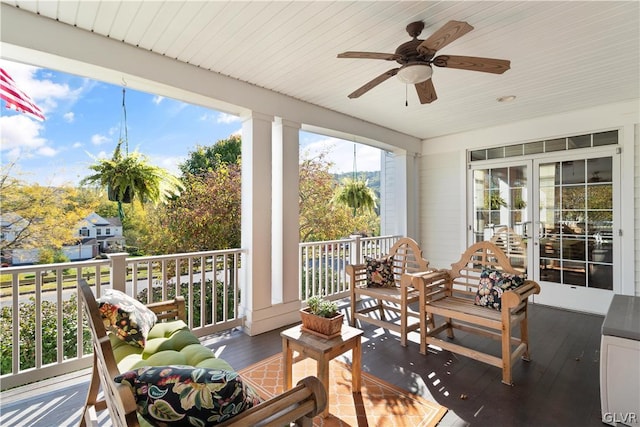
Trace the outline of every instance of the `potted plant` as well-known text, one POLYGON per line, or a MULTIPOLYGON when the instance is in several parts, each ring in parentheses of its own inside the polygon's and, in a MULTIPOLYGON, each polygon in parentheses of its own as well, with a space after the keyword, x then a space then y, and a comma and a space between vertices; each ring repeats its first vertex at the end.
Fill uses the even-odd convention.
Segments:
POLYGON ((308 332, 326 339, 331 339, 340 336, 344 315, 338 311, 338 306, 336 302, 327 300, 319 296, 313 296, 306 300, 307 307, 300 310, 303 331, 308 332))
POLYGON ((594 247, 592 251, 592 260, 596 262, 603 262, 605 261, 608 250, 603 247, 604 240, 601 233, 599 231, 594 234, 594 247))
POLYGON ((499 192, 500 191, 491 191, 488 199, 485 204, 485 208, 489 208, 491 210, 498 210, 502 207, 507 207, 507 203, 506 202, 501 196, 499 192))
POLYGON ((97 159, 95 163, 88 167, 96 173, 83 179, 82 184, 97 184, 101 187, 106 189, 110 200, 120 203, 131 203, 136 199, 142 203, 149 201, 157 203, 167 198, 181 188, 179 179, 164 169, 148 163, 145 156, 137 152, 123 154, 121 148, 123 140, 119 140, 112 157, 105 159, 97 159))

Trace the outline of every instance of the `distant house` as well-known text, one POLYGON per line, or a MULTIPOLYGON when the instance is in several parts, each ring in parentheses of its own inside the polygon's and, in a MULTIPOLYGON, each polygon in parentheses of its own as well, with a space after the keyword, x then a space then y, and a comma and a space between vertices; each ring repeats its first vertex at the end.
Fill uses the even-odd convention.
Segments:
POLYGON ((125 239, 123 236, 123 232, 121 220, 117 217, 103 218, 94 212, 89 215, 80 222, 77 228, 77 234, 80 240, 86 242, 94 241, 97 245, 99 252, 104 253, 124 251, 125 239))
MULTIPOLYGON (((95 258, 102 253, 119 252, 124 250, 125 242, 121 221, 118 217, 104 218, 94 212, 79 222, 74 233, 78 238, 75 244, 62 246, 62 252, 72 261, 77 261, 95 258)), ((33 264, 38 262, 40 249, 17 249, 7 250, 2 253, 2 265, 14 265, 33 264)), ((19 215, 3 213, 0 219, 1 229, 0 239, 10 241, 15 239, 17 234, 24 228, 24 221, 19 215)))

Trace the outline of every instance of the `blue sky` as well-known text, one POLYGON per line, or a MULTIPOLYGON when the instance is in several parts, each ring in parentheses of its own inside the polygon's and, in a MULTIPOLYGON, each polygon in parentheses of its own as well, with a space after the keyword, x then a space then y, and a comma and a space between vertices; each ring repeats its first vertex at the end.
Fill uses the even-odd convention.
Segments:
MULTIPOLYGON (((46 185, 76 184, 90 173, 88 166, 97 158, 111 155, 122 132, 123 133, 122 87, 51 70, 0 60, 0 65, 13 79, 21 90, 29 95, 44 112, 46 121, 39 121, 25 114, 6 109, 3 100, 0 115, 0 157, 2 166, 14 161, 22 179, 46 185)), ((235 133, 241 133, 241 123, 238 117, 175 100, 126 88, 127 131, 130 151, 137 150, 148 157, 149 161, 178 175, 178 166, 197 145, 210 145, 235 133)), ((328 150, 330 159, 334 164, 333 172, 350 172, 353 168, 353 143, 328 136, 300 132, 301 156, 312 155, 321 150, 328 150)), ((380 170, 380 150, 362 145, 357 145, 357 170, 361 171, 380 170)))

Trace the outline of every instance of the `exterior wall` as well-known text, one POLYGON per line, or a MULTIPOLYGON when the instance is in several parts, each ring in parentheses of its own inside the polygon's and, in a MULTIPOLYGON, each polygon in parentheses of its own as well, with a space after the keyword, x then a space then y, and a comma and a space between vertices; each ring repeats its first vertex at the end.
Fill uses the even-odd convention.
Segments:
POLYGON ((464 236, 464 185, 465 179, 464 156, 458 151, 436 153, 424 156, 421 160, 420 181, 421 194, 420 199, 419 219, 421 231, 420 242, 424 257, 430 261, 430 267, 443 268, 449 268, 451 263, 458 258, 464 244, 460 243, 464 236))
POLYGON ((620 130, 622 151, 621 164, 621 192, 620 227, 623 233, 620 251, 621 255, 621 274, 619 288, 626 294, 640 294, 640 195, 640 156, 638 152, 639 141, 640 105, 637 99, 629 102, 613 104, 520 122, 498 127, 436 138, 423 141, 420 175, 421 190, 420 197, 420 215, 421 243, 425 256, 434 266, 445 267, 459 258, 460 254, 467 246, 466 219, 466 149, 540 140, 569 135, 596 132, 615 128, 620 130), (636 197, 625 196, 633 193, 636 197))

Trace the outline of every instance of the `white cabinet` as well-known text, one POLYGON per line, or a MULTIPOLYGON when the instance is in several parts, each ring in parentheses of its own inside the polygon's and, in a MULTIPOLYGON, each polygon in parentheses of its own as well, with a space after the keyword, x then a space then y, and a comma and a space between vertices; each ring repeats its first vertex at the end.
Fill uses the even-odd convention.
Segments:
POLYGON ((605 318, 602 329, 600 368, 600 383, 602 418, 603 423, 614 425, 640 426, 640 297, 615 295, 605 318))

